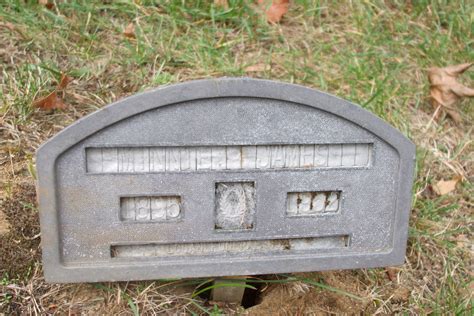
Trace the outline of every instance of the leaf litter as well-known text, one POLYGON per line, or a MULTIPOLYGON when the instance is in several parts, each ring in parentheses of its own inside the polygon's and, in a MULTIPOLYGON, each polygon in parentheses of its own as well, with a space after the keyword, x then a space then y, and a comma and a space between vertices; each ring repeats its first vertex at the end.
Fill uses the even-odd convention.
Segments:
POLYGON ((124 28, 123 34, 125 37, 133 39, 134 38, 136 38, 135 31, 135 26, 133 22, 131 23, 129 23, 125 29, 124 28))
POLYGON ((33 106, 37 107, 44 110, 60 109, 64 109, 66 106, 61 95, 65 92, 64 91, 72 79, 63 73, 61 76, 61 79, 54 91, 44 97, 37 99, 33 102, 33 106))
POLYGON ((450 180, 441 180, 436 183, 433 187, 434 192, 439 195, 445 195, 455 190, 456 188, 457 183, 462 180, 462 176, 459 175, 450 180))
MULTIPOLYGON (((457 78, 474 64, 474 63, 465 63, 463 64, 455 65, 442 68, 433 67, 428 70, 428 77, 430 84, 430 89, 431 103, 435 109, 442 111, 449 115, 455 123, 462 123, 462 118, 456 106, 459 100, 465 97, 474 97, 474 89, 465 86, 457 81, 457 78)), ((438 113, 434 116, 438 117, 438 113)))
POLYGON ((271 23, 276 23, 280 22, 284 15, 288 12, 289 6, 289 0, 272 0, 270 6, 269 4, 270 0, 258 0, 258 4, 259 4, 261 8, 265 10, 266 18, 267 16, 267 21, 271 23))

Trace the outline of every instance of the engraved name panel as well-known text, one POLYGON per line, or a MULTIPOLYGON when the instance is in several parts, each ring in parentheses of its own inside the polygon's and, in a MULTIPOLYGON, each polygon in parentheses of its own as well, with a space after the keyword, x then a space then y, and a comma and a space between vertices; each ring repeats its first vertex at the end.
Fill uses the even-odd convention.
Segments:
POLYGON ((166 172, 204 171, 221 170, 258 170, 297 169, 369 167, 371 163, 372 149, 372 144, 324 144, 322 145, 277 145, 237 146, 220 146, 204 147, 191 146, 169 147, 139 147, 117 148, 86 148, 86 157, 87 173, 143 173, 166 172))

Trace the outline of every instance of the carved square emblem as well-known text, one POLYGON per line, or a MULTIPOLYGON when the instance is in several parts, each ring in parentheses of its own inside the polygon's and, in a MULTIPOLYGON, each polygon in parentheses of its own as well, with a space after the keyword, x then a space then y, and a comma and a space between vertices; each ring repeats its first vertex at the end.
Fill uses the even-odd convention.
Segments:
POLYGON ((215 223, 215 228, 218 230, 248 230, 253 229, 256 205, 255 198, 255 186, 253 182, 231 182, 227 183, 216 183, 216 200, 215 223))

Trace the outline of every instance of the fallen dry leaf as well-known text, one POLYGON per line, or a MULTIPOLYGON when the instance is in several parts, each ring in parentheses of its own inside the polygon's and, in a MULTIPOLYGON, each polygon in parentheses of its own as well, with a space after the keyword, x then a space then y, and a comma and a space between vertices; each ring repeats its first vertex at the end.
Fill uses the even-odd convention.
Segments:
POLYGON ((45 6, 46 8, 51 10, 54 6, 54 3, 53 3, 48 0, 38 0, 38 3, 41 5, 45 6))
POLYGON ((457 77, 473 65, 473 63, 466 63, 464 64, 450 66, 442 68, 433 67, 428 70, 428 78, 430 82, 430 87, 431 103, 435 109, 439 108, 450 116, 456 123, 460 123, 462 120, 460 115, 456 107, 458 100, 464 97, 474 97, 474 90, 457 82, 457 77))
POLYGON ((397 281, 397 277, 398 269, 392 267, 389 267, 385 268, 385 269, 388 279, 393 282, 397 281))
POLYGON ((228 8, 228 0, 214 0, 214 4, 219 7, 228 8))
POLYGON ((265 9, 266 17, 267 15, 267 21, 271 23, 276 23, 280 21, 282 19, 283 15, 287 13, 289 6, 289 0, 273 0, 270 6, 268 6, 268 0, 258 0, 259 5, 265 9))
POLYGON ((38 107, 45 110, 54 109, 61 109, 65 108, 65 105, 62 100, 58 95, 56 90, 55 90, 47 96, 39 99, 33 102, 33 106, 38 107))
POLYGON ((23 39, 27 39, 28 38, 20 28, 15 26, 15 25, 9 22, 0 22, 0 28, 6 28, 13 32, 17 32, 23 39))
POLYGON ((471 242, 470 238, 466 235, 465 234, 461 234, 457 236, 453 239, 455 240, 458 247, 469 247, 471 242))
POLYGON ((270 69, 270 65, 265 64, 261 63, 253 65, 252 65, 245 68, 245 72, 259 72, 266 71, 270 69))
POLYGON ((395 302, 399 303, 403 302, 407 302, 409 300, 411 293, 411 292, 408 288, 404 287, 399 287, 394 291, 392 299, 395 302))
POLYGON ((438 181, 434 186, 433 184, 433 189, 437 195, 444 195, 449 193, 455 190, 456 186, 457 183, 461 180, 461 176, 457 176, 452 179, 447 181, 443 180, 438 181))
POLYGON ((66 88, 69 83, 72 79, 65 74, 64 73, 61 75, 61 79, 59 83, 57 88, 58 90, 62 90, 66 88))
POLYGON ((15 30, 15 26, 12 23, 8 22, 0 22, 0 27, 4 27, 10 30, 10 31, 14 31, 15 30))
POLYGON ((134 23, 129 23, 125 29, 124 30, 123 35, 128 38, 136 38, 135 31, 135 27, 134 23))
POLYGON ((46 96, 33 101, 33 106, 43 109, 47 110, 52 109, 61 109, 66 108, 62 98, 57 94, 66 88, 69 83, 72 79, 64 73, 62 73, 60 81, 57 86, 53 92, 46 96))

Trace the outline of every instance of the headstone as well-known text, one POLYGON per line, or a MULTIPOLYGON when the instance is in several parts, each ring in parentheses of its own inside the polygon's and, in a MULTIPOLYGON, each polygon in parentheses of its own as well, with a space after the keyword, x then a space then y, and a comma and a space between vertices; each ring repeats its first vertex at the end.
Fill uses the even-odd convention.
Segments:
POLYGON ((247 275, 387 266, 404 263, 414 166, 415 146, 397 130, 362 108, 333 96, 304 87, 270 81, 238 78, 197 81, 170 86, 126 98, 80 120, 57 135, 37 151, 37 166, 44 269, 47 282, 111 281, 190 277, 247 275))

